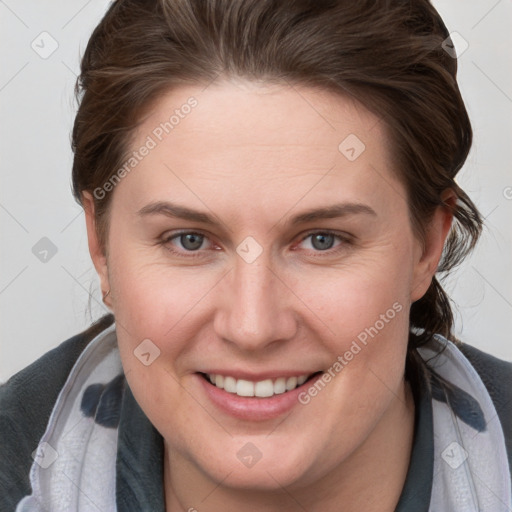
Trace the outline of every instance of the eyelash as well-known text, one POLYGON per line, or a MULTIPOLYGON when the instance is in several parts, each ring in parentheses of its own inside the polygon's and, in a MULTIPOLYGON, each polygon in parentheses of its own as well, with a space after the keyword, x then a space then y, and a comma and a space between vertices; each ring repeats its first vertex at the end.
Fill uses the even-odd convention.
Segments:
MULTIPOLYGON (((322 251, 316 249, 313 253, 317 253, 312 257, 318 257, 331 256, 347 249, 347 245, 352 245, 351 237, 347 235, 343 235, 338 232, 327 229, 325 230, 321 230, 309 231, 300 239, 299 243, 303 242, 308 238, 316 234, 331 235, 338 239, 341 243, 336 247, 322 251)), ((204 257, 201 250, 191 251, 186 250, 182 251, 178 251, 171 248, 168 245, 171 241, 184 235, 190 234, 199 235, 206 239, 209 237, 200 231, 180 231, 167 236, 160 240, 159 244, 163 246, 174 255, 181 256, 188 258, 204 257)))

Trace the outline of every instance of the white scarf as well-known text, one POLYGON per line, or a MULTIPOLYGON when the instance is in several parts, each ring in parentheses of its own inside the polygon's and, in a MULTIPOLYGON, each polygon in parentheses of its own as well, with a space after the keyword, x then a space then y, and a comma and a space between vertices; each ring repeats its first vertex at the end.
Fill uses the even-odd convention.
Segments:
MULTIPOLYGON (((90 342, 75 363, 57 399, 44 434, 36 451, 30 473, 30 480, 33 492, 18 504, 16 512, 63 512, 116 511, 116 475, 117 429, 104 427, 82 414, 80 407, 84 391, 91 385, 109 382, 123 372, 117 345, 116 332, 114 323, 90 342)), ((467 359, 455 345, 437 334, 431 347, 418 348, 419 354, 441 378, 464 391, 477 401, 486 419, 486 429, 481 433, 459 419, 448 404, 437 400, 432 400, 434 431, 434 468, 432 494, 429 512, 510 512, 512 508, 510 473, 503 431, 491 398, 480 377, 467 359), (444 344, 446 349, 437 357, 433 357, 444 344)))
POLYGON ((423 359, 445 380, 461 389, 477 401, 484 415, 486 429, 480 432, 459 419, 447 404, 436 400, 432 400, 434 432, 434 470, 430 512, 510 512, 512 508, 510 473, 503 431, 499 418, 491 398, 479 375, 468 360, 454 344, 441 336, 436 335, 437 349, 447 346, 440 356, 429 361, 436 354, 432 348, 420 347, 418 350, 423 359))

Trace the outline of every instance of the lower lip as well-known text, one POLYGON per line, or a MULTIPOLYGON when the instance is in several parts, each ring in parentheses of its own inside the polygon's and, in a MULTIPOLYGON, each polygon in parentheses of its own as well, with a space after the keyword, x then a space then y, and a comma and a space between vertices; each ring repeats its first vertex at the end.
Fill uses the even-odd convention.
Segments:
POLYGON ((276 418, 288 412, 295 406, 300 404, 298 397, 303 392, 312 385, 323 375, 320 373, 293 390, 267 398, 253 397, 242 397, 219 388, 212 384, 199 374, 196 374, 206 394, 214 405, 224 412, 238 419, 253 421, 261 421, 276 418))

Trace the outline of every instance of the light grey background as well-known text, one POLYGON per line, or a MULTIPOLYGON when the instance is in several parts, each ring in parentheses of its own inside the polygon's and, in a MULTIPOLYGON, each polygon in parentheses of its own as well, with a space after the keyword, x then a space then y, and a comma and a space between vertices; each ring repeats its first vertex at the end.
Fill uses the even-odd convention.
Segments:
MULTIPOLYGON (((57 2, 0 0, 0 109, 1 120, 0 155, 0 215, 1 237, 0 290, 0 382, 4 380, 59 343, 82 330, 107 311, 101 301, 97 277, 88 252, 84 216, 70 193, 70 175, 72 160, 70 133, 76 107, 73 92, 80 56, 93 29, 105 12, 109 2, 101 0, 57 2), (46 236, 57 251, 53 256, 47 241, 39 242, 46 236)), ((510 21, 512 17, 512 0, 435 0, 435 4, 450 30, 461 35, 454 38, 459 54, 459 83, 474 127, 475 143, 469 158, 457 181, 468 192, 486 218, 486 229, 477 250, 445 284, 456 305, 457 335, 465 341, 503 359, 512 360, 512 271, 512 174, 510 168, 512 157, 512 94, 510 21)))

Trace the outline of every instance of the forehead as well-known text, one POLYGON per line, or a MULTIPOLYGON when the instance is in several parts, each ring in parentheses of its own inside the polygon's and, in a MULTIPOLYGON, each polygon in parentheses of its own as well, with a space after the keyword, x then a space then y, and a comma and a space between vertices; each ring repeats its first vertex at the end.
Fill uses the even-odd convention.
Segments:
POLYGON ((128 179, 133 202, 139 204, 153 198, 157 190, 170 195, 179 188, 204 192, 205 185, 219 197, 235 202, 232 192, 235 188, 239 197, 254 198, 255 203, 263 195, 271 201, 297 195, 309 187, 315 187, 315 194, 309 194, 312 200, 319 195, 326 199, 329 194, 342 199, 344 192, 352 196, 370 194, 380 196, 383 201, 389 191, 394 196, 399 187, 391 170, 389 150, 384 124, 355 100, 322 89, 286 84, 274 84, 223 80, 204 86, 181 86, 158 98, 152 105, 139 127, 131 149, 137 151, 145 146, 151 147, 136 164, 128 179), (383 179, 387 184, 394 182, 390 191, 383 188, 383 179))
POLYGON ((279 146, 299 144, 298 151, 302 143, 336 150, 340 142, 351 133, 363 140, 372 139, 376 142, 383 138, 382 126, 378 118, 349 96, 343 96, 323 89, 306 87, 302 85, 258 83, 240 80, 221 80, 206 86, 181 86, 158 98, 152 105, 138 133, 139 137, 152 132, 156 138, 170 138, 184 149, 194 149, 195 141, 190 134, 195 133, 207 147, 222 148, 226 146, 244 145, 276 150, 279 146))

